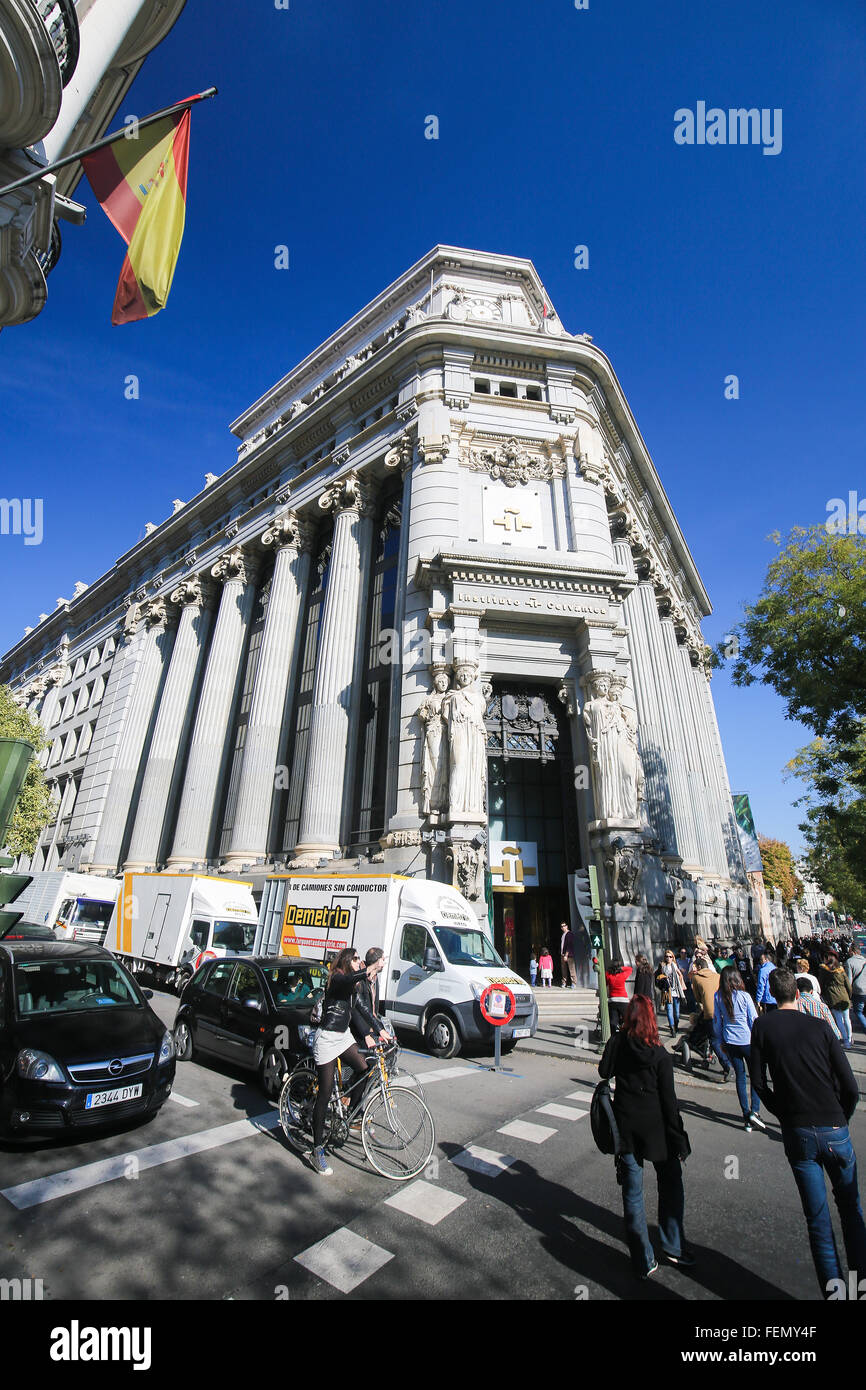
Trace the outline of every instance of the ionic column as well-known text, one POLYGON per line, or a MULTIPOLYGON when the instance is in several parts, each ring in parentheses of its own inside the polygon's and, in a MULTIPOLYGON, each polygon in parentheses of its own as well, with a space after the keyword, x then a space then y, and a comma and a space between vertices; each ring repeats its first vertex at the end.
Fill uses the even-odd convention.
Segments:
POLYGON ((703 867, 704 862, 694 802, 694 782, 689 765, 689 750, 686 724, 683 716, 682 697, 679 685, 679 663, 677 653, 678 646, 672 617, 668 611, 658 617, 663 657, 661 675, 665 693, 671 741, 669 745, 669 765, 675 777, 674 816, 678 832, 679 852, 686 866, 703 867))
POLYGON ((724 877, 728 876, 728 867, 719 811, 719 799, 709 763, 705 725, 694 678, 690 648, 682 643, 678 651, 681 673, 681 686, 685 699, 684 718, 688 719, 695 750, 696 766, 700 775, 700 794, 697 805, 699 824, 703 834, 706 854, 705 866, 724 877))
POLYGON ((212 568, 211 576, 223 584, 222 593, 193 730, 171 853, 167 862, 169 869, 189 869, 207 862, 211 845, 213 822, 224 769, 232 715, 235 708, 242 660, 255 599, 257 565, 238 547, 223 556, 212 568))
POLYGON ((274 779, 281 741, 289 680, 296 667, 299 618, 310 572, 312 528, 291 510, 276 518, 261 537, 263 545, 276 551, 272 583, 248 722, 230 849, 223 862, 229 866, 262 858, 266 855, 275 783, 274 779))
POLYGON ((349 731, 349 709, 351 701, 364 574, 363 556, 369 558, 372 542, 372 521, 366 488, 353 472, 329 486, 319 499, 319 507, 335 514, 332 550, 314 684, 304 793, 296 857, 339 854, 344 784, 349 731))
POLYGON ((121 859, 126 829, 141 761, 170 645, 169 631, 176 616, 168 610, 166 598, 159 598, 144 606, 143 610, 131 610, 127 623, 127 640, 132 646, 123 665, 123 677, 131 691, 106 794, 90 868, 94 873, 115 874, 121 859))
POLYGON ((693 668, 693 677, 698 693, 698 703, 704 714, 709 759, 718 793, 719 813, 729 876, 736 882, 745 882, 745 872, 722 744, 714 704, 706 671, 701 664, 693 668))
POLYGON ((690 812, 688 788, 681 746, 681 733, 675 711, 675 698, 653 581, 657 576, 652 570, 646 575, 638 564, 640 581, 626 601, 625 610, 630 632, 635 640, 636 693, 646 706, 645 745, 650 753, 646 767, 648 786, 658 800, 658 827, 665 849, 692 864, 697 856, 696 837, 693 817, 690 812))
POLYGON ((184 737, 191 715, 191 701, 209 624, 207 580, 203 583, 198 575, 183 580, 171 595, 171 602, 181 609, 180 619, 150 747, 131 840, 124 869, 128 873, 156 866, 160 861, 166 820, 171 802, 171 792, 184 737))
MULTIPOLYGON (((651 622, 657 622, 654 592, 649 584, 639 584, 626 598, 623 605, 628 634, 628 645, 631 658, 631 671, 638 721, 638 741, 646 779, 647 815, 664 849, 672 853, 676 846, 676 834, 672 810, 664 745, 665 734, 658 686, 653 669, 653 654, 649 635, 651 622)), ((630 546, 626 541, 617 541, 614 546, 616 559, 630 577, 636 576, 630 546)))

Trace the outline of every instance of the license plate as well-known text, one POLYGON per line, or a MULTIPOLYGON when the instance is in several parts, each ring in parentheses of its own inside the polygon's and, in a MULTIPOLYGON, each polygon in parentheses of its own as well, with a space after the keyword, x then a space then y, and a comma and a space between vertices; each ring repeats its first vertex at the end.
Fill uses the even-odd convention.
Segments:
POLYGON ((512 1031, 512 1038, 517 1039, 531 1036, 531 1028, 518 1028, 513 1030, 512 1031))
POLYGON ((140 1097, 142 1093, 143 1085, 139 1084, 122 1087, 108 1091, 88 1094, 86 1100, 85 1108, 92 1109, 126 1101, 140 1097))

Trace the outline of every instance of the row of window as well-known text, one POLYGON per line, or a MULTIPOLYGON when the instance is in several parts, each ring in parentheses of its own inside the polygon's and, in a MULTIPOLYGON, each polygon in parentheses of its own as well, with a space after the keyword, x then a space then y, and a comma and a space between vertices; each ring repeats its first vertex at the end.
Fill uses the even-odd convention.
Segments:
POLYGON ((474 390, 476 394, 497 395, 502 398, 519 399, 535 402, 543 402, 542 387, 537 385, 524 385, 513 382, 499 381, 484 378, 474 379, 474 390))

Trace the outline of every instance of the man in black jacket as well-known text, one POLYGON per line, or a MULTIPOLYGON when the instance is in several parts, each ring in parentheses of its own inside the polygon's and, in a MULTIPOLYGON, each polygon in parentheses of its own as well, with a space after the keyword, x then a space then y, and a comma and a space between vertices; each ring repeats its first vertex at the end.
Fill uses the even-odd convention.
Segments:
POLYGON ((785 1151, 799 1191, 807 1223, 810 1245, 818 1280, 825 1298, 844 1281, 827 1202, 825 1171, 829 1177, 839 1212, 849 1269, 866 1277, 866 1226, 859 1200, 856 1157, 847 1125, 859 1098, 858 1086, 839 1041, 825 1022, 797 1010, 797 983, 790 970, 776 969, 768 980, 778 1008, 757 1018, 751 1034, 750 1076, 753 1090, 781 1125, 785 1151), (770 1090, 767 1078, 768 1071, 773 1084, 770 1090))
POLYGON ((378 1017, 379 999, 379 976, 385 965, 384 954, 381 948, 371 948, 366 952, 365 963, 368 969, 375 967, 376 972, 375 977, 362 983, 355 992, 350 1025, 353 1035, 358 1043, 363 1046, 372 1047, 381 1036, 392 1037, 389 1026, 378 1017))

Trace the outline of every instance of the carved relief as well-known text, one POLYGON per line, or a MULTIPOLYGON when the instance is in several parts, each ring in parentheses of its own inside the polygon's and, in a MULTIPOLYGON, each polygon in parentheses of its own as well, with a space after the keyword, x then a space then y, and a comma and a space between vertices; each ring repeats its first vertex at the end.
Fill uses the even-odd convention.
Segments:
POLYGON ((196 604, 200 605, 205 602, 205 592, 202 578, 199 574, 183 578, 171 593, 170 598, 171 603, 179 607, 196 604))
POLYGON ((452 884, 467 900, 476 901, 483 895, 484 860, 483 851, 466 841, 455 841, 448 847, 447 854, 452 866, 452 884))
POLYGON ((629 844, 620 836, 613 839, 605 855, 605 866, 608 872, 612 894, 616 902, 623 905, 639 903, 638 885, 641 869, 641 852, 638 846, 629 844))
POLYGON ((512 437, 460 448, 460 464, 472 471, 486 473, 495 481, 502 481, 507 487, 513 487, 533 481, 550 481, 553 477, 562 475, 565 470, 564 462, 551 458, 538 458, 531 455, 523 442, 512 437))

